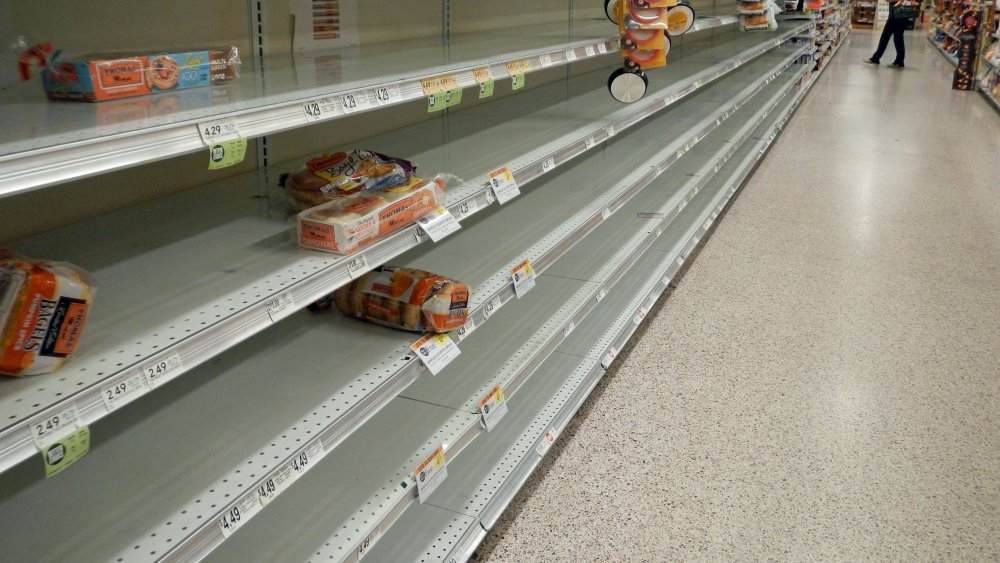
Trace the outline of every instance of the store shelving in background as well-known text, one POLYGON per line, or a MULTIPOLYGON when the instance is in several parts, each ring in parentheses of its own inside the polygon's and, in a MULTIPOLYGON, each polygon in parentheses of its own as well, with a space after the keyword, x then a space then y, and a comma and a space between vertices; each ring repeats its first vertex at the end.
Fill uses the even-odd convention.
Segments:
MULTIPOLYGON (((606 92, 607 73, 622 64, 602 9, 568 14, 568 26, 494 28, 479 42, 474 31, 414 39, 407 50, 377 44, 336 52, 337 79, 281 53, 251 54, 236 90, 219 97, 193 95, 172 112, 95 126, 101 104, 51 104, 24 88, 3 93, 33 128, 13 127, 0 142, 1 198, 64 196, 61 183, 96 174, 118 183, 128 170, 199 157, 195 124, 207 119, 236 118, 241 132, 267 148, 251 171, 209 178, 196 187, 2 243, 28 255, 62 259, 87 267, 101 287, 80 350, 55 374, 1 382, 0 511, 17 516, 19 533, 4 542, 6 560, 353 560, 466 559, 707 231, 829 60, 801 65, 817 49, 813 19, 783 21, 776 32, 738 33, 733 14, 702 17, 689 35, 675 39, 667 67, 649 72, 650 90, 638 103, 619 105, 606 92), (422 174, 453 173, 445 204, 462 228, 436 243, 412 225, 349 258, 301 250, 292 242, 290 209, 274 181, 309 155, 339 146, 367 148, 413 160, 422 174), (302 307, 385 262, 438 272, 471 285, 471 324, 451 336, 462 353, 433 377, 409 346, 420 337, 343 317, 303 312, 302 307), (51 480, 42 478, 30 426, 71 411, 90 429, 91 452, 51 480), (506 90, 493 97, 429 115, 419 79, 450 74, 473 100, 478 89, 472 70, 485 67, 506 90), (413 470, 439 448, 447 460, 448 479, 426 504, 413 470), (506 395, 510 412, 490 432, 483 427, 479 401, 498 385, 506 395), (507 166, 521 194, 500 206, 486 175, 507 166), (535 268, 538 285, 524 296, 515 295, 510 269, 527 257, 535 268), (526 61, 535 85, 513 92, 507 63, 526 61), (384 101, 348 111, 343 95, 368 96, 382 87, 392 92, 384 101), (334 98, 329 117, 307 120, 302 105, 318 98, 334 98), (147 366, 168 366, 153 379, 143 376, 147 366), (106 398, 121 385, 129 390, 124 399, 106 398), (334 147, 314 139, 343 138, 334 147)), ((456 4, 441 24, 488 29, 456 4)), ((513 21, 537 5, 498 6, 513 21)), ((825 16, 827 29, 844 20, 838 7, 825 16)), ((832 57, 841 44, 834 33, 822 46, 832 57)), ((710 3, 694 8, 711 15, 710 3)))

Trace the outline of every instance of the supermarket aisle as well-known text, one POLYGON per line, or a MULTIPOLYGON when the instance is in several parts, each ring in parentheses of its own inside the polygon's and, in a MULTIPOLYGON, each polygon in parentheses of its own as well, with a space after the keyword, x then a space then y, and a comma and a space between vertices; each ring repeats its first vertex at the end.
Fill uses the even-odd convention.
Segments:
POLYGON ((860 31, 834 61, 724 219, 637 344, 599 388, 479 552, 488 561, 909 559, 976 560, 1000 558, 1000 195, 995 152, 1000 143, 1000 117, 976 94, 950 91, 951 68, 920 34, 908 36, 907 70, 871 69, 859 61, 870 54, 871 35, 860 31))

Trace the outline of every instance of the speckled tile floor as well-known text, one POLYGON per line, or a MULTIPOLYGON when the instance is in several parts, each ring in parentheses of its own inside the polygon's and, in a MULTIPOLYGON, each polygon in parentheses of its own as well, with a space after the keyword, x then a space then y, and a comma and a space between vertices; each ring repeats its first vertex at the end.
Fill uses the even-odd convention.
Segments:
POLYGON ((871 33, 859 32, 833 62, 636 345, 592 397, 480 549, 478 557, 492 561, 837 560, 1000 560, 1000 179, 996 159, 1000 144, 1000 117, 977 94, 950 91, 951 68, 921 35, 909 34, 906 71, 867 68, 859 61, 870 54, 871 33))

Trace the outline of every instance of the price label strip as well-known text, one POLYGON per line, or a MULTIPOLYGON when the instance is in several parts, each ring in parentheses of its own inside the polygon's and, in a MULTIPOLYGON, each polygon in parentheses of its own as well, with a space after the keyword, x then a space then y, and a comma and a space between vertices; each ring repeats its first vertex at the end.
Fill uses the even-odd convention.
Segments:
POLYGON ((180 356, 176 353, 162 360, 153 362, 142 367, 141 369, 142 375, 150 389, 153 389, 164 382, 171 379, 183 370, 183 365, 180 356))
POLYGON ((29 425, 32 439, 38 448, 44 451, 46 446, 75 431, 81 426, 76 406, 72 404, 57 413, 36 419, 29 425))
POLYGON ((585 46, 585 52, 588 57, 592 57, 595 56, 595 49, 593 45, 589 45, 585 46))
POLYGON ((474 69, 474 77, 479 85, 480 91, 479 97, 484 98, 492 96, 494 92, 495 82, 491 72, 488 67, 474 69))
POLYGON ((220 142, 237 139, 242 137, 236 122, 234 118, 224 119, 205 122, 197 124, 200 137, 205 145, 210 147, 220 142))
POLYGON ((220 530, 223 535, 227 539, 260 510, 262 509, 262 505, 258 499, 256 491, 251 491, 249 494, 245 495, 226 511, 217 521, 220 530))
POLYGON ((491 186, 493 194, 498 202, 502 205, 509 201, 520 194, 518 186, 509 167, 504 166, 487 174, 487 179, 491 186))
POLYGON ((372 102, 369 98, 368 93, 364 91, 358 91, 339 96, 342 109, 345 114, 348 114, 372 108, 372 102))
POLYGON ((350 278, 353 279, 363 275, 368 269, 368 265, 366 257, 363 255, 359 255, 350 259, 347 264, 348 273, 350 278))
POLYGON ((304 103, 302 107, 307 122, 313 122, 332 117, 337 114, 337 103, 335 98, 327 97, 304 103))
POLYGON ((488 320, 502 305, 502 302, 499 296, 495 296, 484 304, 483 311, 484 309, 484 318, 488 320))
POLYGON ((446 462, 442 446, 438 446, 433 453, 420 464, 413 473, 416 480, 419 502, 424 503, 437 487, 438 488, 447 476, 446 462))
POLYGON ((542 68, 547 68, 553 65, 552 57, 548 54, 543 54, 538 58, 542 68))
POLYGON ((549 172, 555 167, 555 163, 554 158, 551 157, 546 159, 542 163, 542 168, 543 172, 549 172))
POLYGON ((470 315, 468 316, 465 324, 460 328, 456 331, 460 341, 464 340, 476 330, 477 326, 475 322, 474 317, 470 315))
POLYGON ((478 202, 473 198, 467 201, 462 203, 459 207, 459 214, 461 219, 463 219, 478 212, 480 208, 478 202))
POLYGON ((575 49, 570 49, 565 52, 565 57, 567 61, 568 62, 572 62, 576 60, 577 60, 577 55, 575 49))
POLYGON ((445 334, 428 334, 409 346, 433 375, 437 375, 443 369, 455 358, 460 355, 460 351, 456 344, 445 334))
POLYGON ((502 391, 498 383, 479 403, 479 407, 484 425, 487 431, 491 431, 507 413, 508 408, 502 391))
POLYGON ((525 59, 506 63, 506 67, 510 75, 513 76, 520 74, 524 74, 532 70, 532 66, 530 60, 525 59))
POLYGON ((281 493, 296 480, 297 475, 289 465, 284 465, 271 476, 266 479, 264 483, 257 487, 256 493, 259 501, 263 507, 266 507, 275 497, 281 493))
POLYGON ((295 311, 295 305, 294 300, 289 292, 284 292, 276 297, 267 301, 265 305, 266 311, 272 323, 275 323, 291 314, 295 311))
POLYGON ((428 112, 433 112, 438 111, 460 104, 463 92, 461 88, 451 89, 435 93, 428 96, 428 112))
POLYGON ((50 477, 62 471, 80 459, 89 451, 90 439, 89 430, 85 425, 70 433, 52 442, 42 449, 43 460, 46 478, 50 477))
POLYGON ((133 373, 119 378, 110 385, 102 389, 101 393, 103 401, 109 412, 111 412, 131 402, 146 392, 149 388, 144 378, 142 373, 133 373))
POLYGON ((513 283, 515 294, 518 298, 522 297, 536 285, 535 272, 527 258, 511 269, 511 278, 513 283))
POLYGON ((418 220, 418 226, 432 241, 437 242, 452 233, 460 229, 461 225, 445 207, 439 206, 431 213, 418 220))
POLYGON ((238 164, 244 160, 247 150, 247 141, 243 138, 240 138, 231 140, 221 141, 210 146, 210 156, 208 170, 215 170, 232 166, 238 164))

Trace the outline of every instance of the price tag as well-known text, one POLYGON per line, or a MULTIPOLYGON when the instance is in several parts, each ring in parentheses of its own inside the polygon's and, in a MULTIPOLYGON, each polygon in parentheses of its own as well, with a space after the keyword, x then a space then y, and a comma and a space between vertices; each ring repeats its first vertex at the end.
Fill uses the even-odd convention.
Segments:
POLYGON ((146 365, 141 368, 142 374, 146 382, 150 389, 154 389, 162 383, 171 379, 183 370, 183 365, 180 356, 176 353, 164 359, 152 362, 146 365))
POLYGON ((402 102, 402 95, 398 85, 389 85, 391 86, 377 87, 372 90, 372 98, 378 106, 384 106, 402 102))
POLYGON ((259 501, 262 507, 266 507, 275 497, 281 493, 296 480, 297 475, 289 465, 283 465, 272 475, 265 480, 262 484, 257 487, 256 492, 259 501))
POLYGON ((683 266, 683 265, 685 261, 683 257, 678 257, 677 261, 678 267, 683 266))
POLYGON ((525 74, 513 74, 512 77, 512 90, 517 90, 523 88, 525 84, 525 74))
POLYGON ((711 217, 703 223, 703 230, 707 230, 711 227, 712 223, 711 217))
POLYGON ((555 166, 554 158, 550 157, 543 161, 542 166, 543 172, 548 172, 554 168, 555 166))
POLYGON ((456 89, 446 90, 428 95, 428 112, 439 111, 457 105, 461 103, 463 89, 457 87, 456 89))
POLYGON ((356 551, 358 561, 361 561, 363 558, 381 537, 381 527, 377 526, 359 545, 356 551))
POLYGON ((43 451, 46 446, 80 428, 78 412, 75 405, 71 404, 64 409, 54 414, 42 417, 33 421, 30 425, 31 436, 37 447, 43 451))
POLYGON ((508 408, 500 386, 496 385, 479 403, 479 407, 483 422, 487 431, 491 431, 508 412, 508 408))
POLYGON ((539 58, 542 68, 547 68, 553 65, 553 63, 550 54, 542 54, 539 58))
POLYGON ((611 216, 612 212, 609 208, 605 208, 602 212, 602 220, 606 220, 611 216))
POLYGON ((424 503, 433 492, 447 477, 446 462, 443 450, 443 446, 438 446, 436 450, 418 466, 414 472, 417 485, 419 503, 424 503))
POLYGON ((640 307, 637 312, 632 321, 637 325, 641 324, 642 321, 645 317, 647 313, 646 309, 644 307, 640 307))
POLYGON ((661 280, 664 286, 669 286, 671 279, 668 275, 664 275, 661 280))
POLYGON ((220 141, 210 146, 210 157, 208 169, 213 170, 229 167, 244 161, 247 149, 247 141, 243 138, 231 139, 233 140, 220 141))
POLYGON ((437 375, 443 369, 455 358, 460 355, 460 351, 456 344, 445 334, 428 334, 409 346, 411 349, 433 375, 437 375))
POLYGON ((438 92, 444 89, 441 83, 441 78, 431 78, 427 79, 421 79, 421 86, 423 91, 426 96, 429 96, 438 92))
POLYGON ((337 104, 335 98, 328 97, 307 102, 302 105, 304 113, 308 122, 312 122, 331 117, 337 114, 337 104))
POLYGON ((80 459, 89 451, 90 437, 89 430, 85 425, 54 441, 42 448, 42 452, 46 478, 50 477, 60 472, 80 459))
POLYGON ((368 269, 368 264, 365 255, 358 255, 350 259, 347 264, 347 268, 349 276, 352 279, 356 278, 365 273, 368 269))
POLYGON ((611 364, 617 356, 618 351, 614 347, 610 347, 602 358, 601 364, 604 369, 608 369, 611 364))
POLYGON ((518 298, 522 297, 535 286, 535 272, 528 259, 525 259, 511 270, 511 277, 514 287, 515 294, 518 298))
POLYGON ((197 125, 201 138, 205 145, 211 147, 216 144, 224 141, 236 139, 241 137, 236 121, 231 118, 200 123, 197 125))
POLYGON ((572 62, 576 60, 577 60, 577 55, 575 49, 568 49, 570 50, 566 50, 565 55, 567 62, 572 62))
POLYGON ((484 313, 484 318, 488 319, 502 306, 502 302, 499 296, 495 296, 485 303, 483 307, 484 313))
POLYGON ((702 86, 703 82, 702 80, 696 80, 694 83, 694 87, 696 88, 700 88, 702 86))
POLYGON ((607 53, 607 48, 606 44, 602 42, 603 43, 601 43, 597 45, 597 49, 600 54, 604 54, 607 53))
POLYGON ((592 148, 596 145, 596 140, 592 137, 588 137, 585 141, 585 148, 588 150, 592 148))
POLYGON ((543 436, 539 446, 535 449, 540 456, 544 456, 549 450, 554 443, 557 437, 556 431, 551 427, 543 436))
POLYGON ((662 235, 662 228, 657 228, 655 231, 655 237, 658 238, 662 235))
POLYGON ((266 302, 266 311, 272 322, 276 322, 288 316, 295 311, 293 298, 289 292, 284 292, 266 302))
POLYGON ((456 331, 460 341, 464 340, 467 337, 476 330, 477 326, 476 327, 475 321, 472 315, 469 315, 467 318, 466 323, 456 331))
POLYGON ((512 76, 523 74, 532 70, 531 61, 527 59, 523 59, 518 61, 508 62, 506 66, 508 73, 512 76))
POLYGON ((679 202, 678 207, 678 213, 680 213, 686 207, 688 199, 683 199, 679 202))
POLYGON ((462 203, 459 207, 459 215, 462 220, 474 214, 479 211, 479 205, 475 198, 472 198, 462 203))
POLYGON ((226 511, 223 515, 218 518, 217 523, 224 537, 228 538, 246 522, 256 514, 262 507, 255 490, 240 499, 226 511))
POLYGON ((570 322, 565 328, 564 327, 563 334, 564 338, 568 337, 575 329, 575 322, 571 321, 570 322))
POLYGON ((423 217, 418 220, 418 225, 421 230, 435 242, 460 229, 461 225, 445 207, 440 206, 431 213, 423 217))
POLYGON ((314 466, 320 460, 326 455, 325 449, 320 439, 316 439, 309 444, 294 456, 287 466, 299 477, 314 466))
POLYGON ((606 297, 607 293, 607 289, 603 287, 601 287, 597 293, 596 296, 596 301, 599 302, 603 300, 606 297))
POLYGON ((109 412, 113 411, 122 406, 132 401, 146 392, 149 388, 144 379, 143 375, 139 373, 132 374, 118 378, 114 383, 102 389, 101 393, 103 401, 109 412))
POLYGON ((504 166, 487 174, 487 179, 492 187, 492 191, 499 203, 504 204, 520 194, 519 189, 511 171, 508 166, 504 166))
POLYGON ((349 114, 371 108, 372 104, 366 91, 357 91, 339 96, 342 109, 345 114, 349 114))
POLYGON ((585 48, 586 56, 591 57, 595 56, 595 50, 593 45, 586 45, 585 48))
POLYGON ((605 130, 606 134, 609 138, 614 136, 616 133, 615 127, 611 126, 607 126, 605 130))

